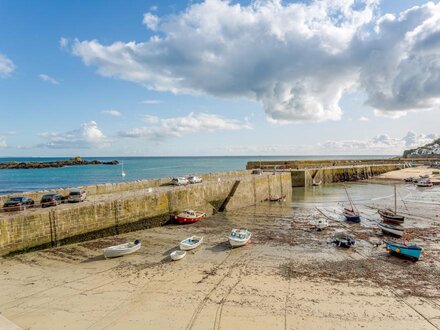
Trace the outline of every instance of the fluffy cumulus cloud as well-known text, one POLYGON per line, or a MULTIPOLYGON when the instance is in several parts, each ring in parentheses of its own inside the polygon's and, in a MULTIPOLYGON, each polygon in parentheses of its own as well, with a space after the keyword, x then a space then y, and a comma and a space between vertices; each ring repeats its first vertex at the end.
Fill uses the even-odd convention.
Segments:
POLYGON ((230 119, 226 119, 218 115, 202 113, 197 114, 191 113, 184 117, 164 118, 160 118, 155 116, 147 115, 144 117, 144 121, 147 125, 139 128, 135 128, 124 132, 119 132, 119 137, 132 138, 146 138, 157 141, 162 141, 172 137, 180 137, 186 134, 222 131, 246 129, 251 129, 251 125, 246 121, 241 121, 230 119))
POLYGON ((13 62, 5 55, 4 54, 0 53, 0 78, 4 78, 10 76, 11 74, 15 69, 16 68, 13 62))
POLYGON ((102 114, 114 117, 121 117, 122 115, 122 113, 116 110, 104 110, 100 112, 102 113, 100 114, 102 114))
POLYGON ((428 110, 440 107, 440 4, 429 3, 409 9, 395 16, 389 14, 378 16, 378 0, 320 0, 289 3, 279 0, 261 0, 245 5, 219 0, 205 0, 204 2, 192 4, 180 14, 160 18, 150 13, 145 14, 143 21, 155 34, 144 42, 116 42, 105 46, 96 40, 74 40, 71 51, 87 65, 95 66, 99 74, 139 83, 157 91, 170 91, 176 93, 205 94, 227 98, 244 98, 256 100, 261 104, 269 120, 279 122, 338 120, 343 113, 338 103, 345 91, 356 89, 366 94, 367 104, 374 108, 376 114, 396 117, 404 115, 407 111, 428 110))
POLYGON ((102 132, 95 121, 90 121, 90 122, 82 124, 80 128, 66 132, 62 132, 50 133, 46 132, 39 135, 46 139, 46 143, 38 145, 37 147, 44 147, 54 149, 85 149, 105 146, 109 141, 107 137, 102 132))
POLYGON ((47 82, 51 84, 58 85, 59 83, 59 81, 54 78, 53 78, 46 74, 39 74, 39 76, 38 76, 42 81, 47 82))

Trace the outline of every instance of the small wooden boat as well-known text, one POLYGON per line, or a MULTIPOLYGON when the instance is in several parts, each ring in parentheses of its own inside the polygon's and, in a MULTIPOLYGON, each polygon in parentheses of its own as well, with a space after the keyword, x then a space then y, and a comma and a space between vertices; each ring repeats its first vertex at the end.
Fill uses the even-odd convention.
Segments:
POLYGON ((104 257, 107 258, 119 257, 133 253, 137 251, 141 248, 141 244, 140 240, 136 240, 133 242, 127 243, 102 249, 104 257))
POLYGON ((284 194, 283 196, 277 197, 272 197, 269 199, 271 203, 272 202, 284 202, 286 201, 286 197, 284 194))
POLYGON ((245 229, 232 229, 228 237, 230 245, 234 248, 234 247, 238 247, 246 245, 250 240, 252 235, 252 234, 249 230, 245 229))
POLYGON ((333 240, 332 242, 334 243, 339 247, 349 248, 355 244, 355 239, 351 236, 344 232, 339 232, 334 235, 333 240))
POLYGON ((399 224, 404 222, 404 216, 397 214, 397 189, 395 184, 394 187, 394 210, 389 209, 384 209, 378 210, 378 212, 382 219, 386 222, 398 223, 399 224))
POLYGON ((424 180, 419 180, 417 184, 417 187, 432 187, 433 185, 433 183, 428 179, 422 179, 424 180))
POLYGON ((345 217, 347 221, 359 223, 360 221, 360 213, 355 206, 345 186, 344 187, 344 188, 351 206, 350 208, 344 208, 343 214, 345 217))
POLYGON ((329 223, 328 225, 328 220, 324 218, 325 219, 320 219, 316 220, 315 225, 316 229, 319 231, 323 230, 328 227, 329 223))
POLYGON ((404 182, 411 183, 413 182, 414 178, 415 177, 407 177, 409 178, 404 178, 404 182))
POLYGON ((381 229, 384 234, 392 235, 393 236, 402 237, 404 233, 404 227, 403 227, 399 225, 394 225, 382 223, 378 223, 378 225, 381 229))
POLYGON ((201 245, 203 241, 203 237, 196 236, 192 236, 180 242, 180 249, 185 251, 194 249, 201 245))
POLYGON ((172 260, 176 261, 181 259, 185 257, 187 253, 186 251, 178 250, 171 252, 170 256, 172 260))
POLYGON ((175 219, 181 224, 188 223, 193 223, 202 220, 204 217, 205 219, 206 214, 203 212, 191 210, 186 210, 176 216, 175 215, 175 219))
POLYGON ((406 245, 398 244, 393 242, 389 242, 385 241, 387 252, 388 250, 390 254, 394 254, 398 256, 411 259, 415 261, 418 261, 420 257, 422 250, 422 248, 421 248, 416 245, 406 245))

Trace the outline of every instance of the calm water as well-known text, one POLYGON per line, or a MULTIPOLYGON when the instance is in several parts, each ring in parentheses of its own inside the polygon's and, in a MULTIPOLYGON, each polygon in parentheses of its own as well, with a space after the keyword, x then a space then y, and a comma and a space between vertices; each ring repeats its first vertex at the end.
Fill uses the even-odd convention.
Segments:
MULTIPOLYGON (((99 165, 77 166, 58 168, 16 170, 0 170, 0 194, 6 194, 16 192, 88 185, 102 183, 110 183, 155 178, 178 176, 183 175, 238 170, 244 169, 248 161, 269 160, 331 159, 358 158, 386 158, 391 156, 369 156, 286 156, 264 157, 141 157, 97 157, 84 159, 111 160, 116 159, 124 162, 125 178, 121 177, 121 166, 99 165)), ((21 161, 52 161, 66 158, 0 158, 0 162, 21 161)))

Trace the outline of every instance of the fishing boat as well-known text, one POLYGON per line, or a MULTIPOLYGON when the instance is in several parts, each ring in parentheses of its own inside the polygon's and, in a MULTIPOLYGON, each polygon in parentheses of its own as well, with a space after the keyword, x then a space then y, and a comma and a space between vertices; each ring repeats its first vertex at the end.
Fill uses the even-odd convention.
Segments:
POLYGON ((382 209, 378 210, 379 215, 380 215, 383 220, 383 221, 388 222, 396 223, 400 224, 404 222, 404 216, 402 215, 397 214, 397 189, 395 184, 394 187, 394 210, 388 208, 386 209, 382 209))
POLYGON ((355 243, 355 239, 351 236, 344 232, 339 232, 334 235, 332 243, 334 243, 339 247, 343 247, 348 248, 354 245, 355 243))
POLYGON ((170 256, 173 261, 176 261, 182 259, 186 256, 187 252, 185 251, 180 250, 176 250, 172 252, 171 252, 170 256))
POLYGON ((102 249, 103 254, 105 258, 111 258, 118 257, 126 255, 133 253, 137 251, 141 248, 141 244, 140 240, 136 240, 133 242, 127 243, 106 248, 102 249))
POLYGON ((416 245, 405 245, 399 244, 392 242, 385 241, 387 252, 388 250, 390 254, 396 254, 394 255, 398 256, 411 259, 415 261, 418 261, 420 257, 422 250, 422 248, 421 248, 416 245))
POLYGON ((193 223, 201 220, 207 215, 203 212, 191 210, 186 210, 181 213, 175 216, 175 218, 180 224, 189 223, 193 223))
POLYGON ((185 239, 180 242, 180 249, 185 251, 194 249, 201 245, 203 242, 203 237, 196 236, 192 236, 190 237, 185 239))
POLYGON ((329 223, 328 225, 328 220, 324 218, 322 219, 320 219, 316 220, 315 225, 316 229, 319 231, 323 230, 328 227, 329 223))
POLYGON ((246 245, 250 240, 252 235, 252 234, 249 230, 245 229, 232 229, 228 237, 230 245, 234 248, 234 247, 238 247, 246 245))
POLYGON ((121 176, 124 177, 126 176, 126 174, 124 170, 124 164, 122 160, 121 165, 121 176))
POLYGON ((347 221, 354 222, 360 222, 360 214, 356 207, 355 206, 345 186, 344 187, 345 191, 347 195, 348 199, 350 203, 350 208, 344 208, 344 209, 343 213, 347 221))
POLYGON ((377 223, 378 225, 381 229, 384 234, 392 235, 393 236, 402 237, 404 233, 404 228, 400 225, 394 225, 382 223, 377 223))
POLYGON ((417 187, 432 187, 433 185, 433 183, 428 179, 422 179, 424 180, 419 180, 417 184, 417 187))

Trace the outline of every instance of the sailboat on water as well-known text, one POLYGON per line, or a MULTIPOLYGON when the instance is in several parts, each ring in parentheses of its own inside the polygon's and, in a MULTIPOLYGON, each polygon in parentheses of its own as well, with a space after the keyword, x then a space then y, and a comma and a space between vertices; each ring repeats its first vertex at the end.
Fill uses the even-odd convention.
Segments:
POLYGON ((395 184, 394 187, 394 210, 390 209, 391 208, 377 210, 382 219, 386 222, 390 222, 400 224, 404 222, 404 216, 402 215, 397 214, 397 189, 395 184))
POLYGON ((126 176, 126 174, 124 170, 124 164, 122 160, 121 165, 122 165, 121 170, 121 176, 124 177, 126 176))
POLYGON ((348 199, 350 203, 350 208, 344 208, 344 209, 343 213, 347 221, 356 222, 360 222, 360 214, 358 210, 355 206, 345 186, 344 187, 345 191, 347 195, 348 199))

